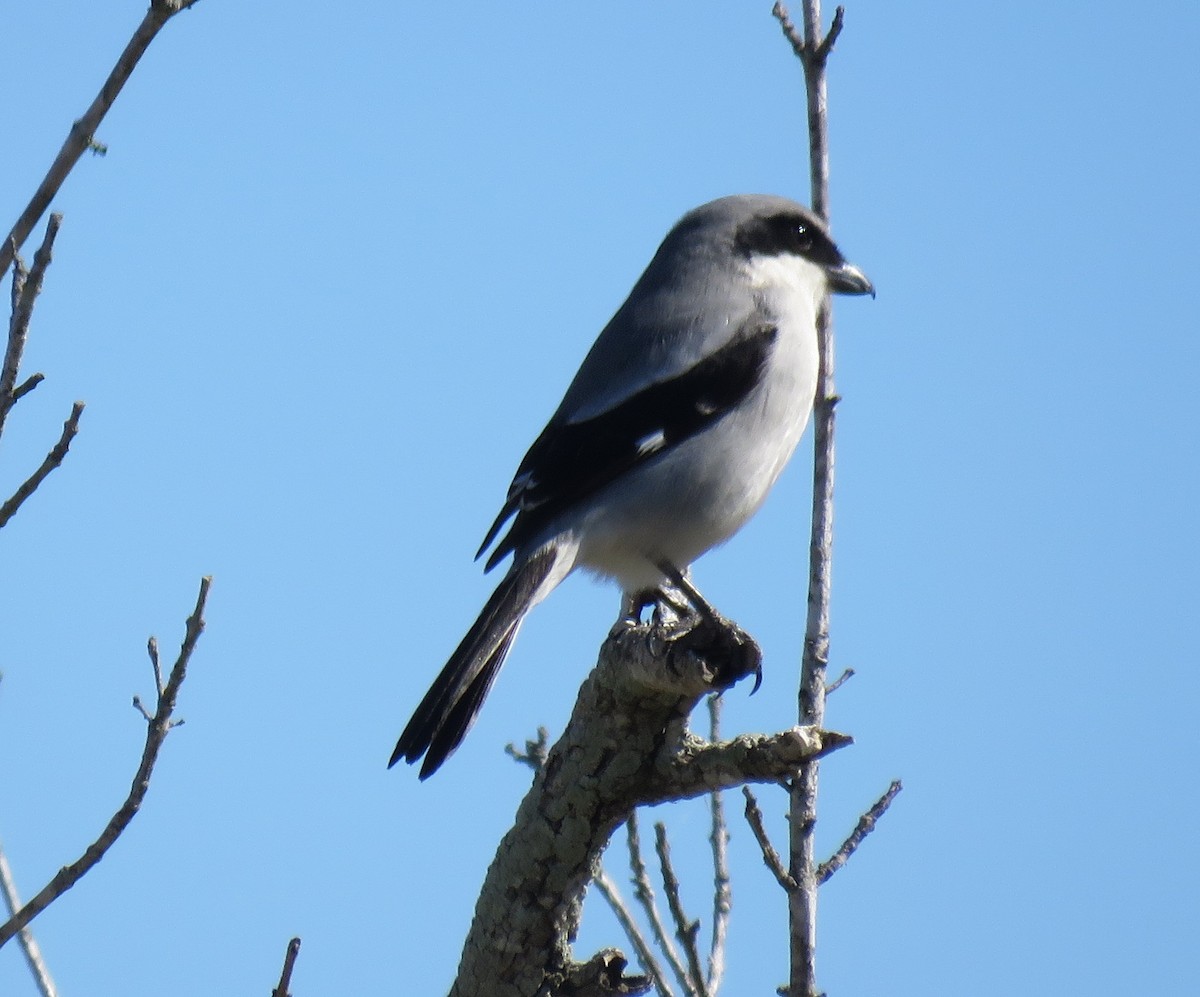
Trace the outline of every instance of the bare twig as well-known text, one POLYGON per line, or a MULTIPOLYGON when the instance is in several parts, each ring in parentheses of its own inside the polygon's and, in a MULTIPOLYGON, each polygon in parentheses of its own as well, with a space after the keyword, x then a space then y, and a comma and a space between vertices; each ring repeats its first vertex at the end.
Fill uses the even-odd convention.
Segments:
POLYGON ((846 668, 838 678, 833 682, 827 685, 825 691, 826 696, 832 694, 846 682, 856 674, 854 668, 846 668))
POLYGON ((164 686, 158 648, 157 638, 153 635, 148 638, 147 645, 147 651, 151 661, 155 681, 156 695, 161 698, 164 690, 164 686))
MULTIPOLYGON (((714 879, 713 919, 708 968, 707 988, 710 994, 718 993, 724 975, 725 965, 725 952, 732 901, 731 879, 728 863, 729 830, 725 814, 722 792, 717 790, 710 795, 711 826, 709 839, 713 857, 714 879)), ((714 743, 719 742, 722 696, 716 695, 708 697, 710 723, 709 740, 714 743)))
POLYGON ((747 786, 742 788, 746 803, 744 814, 747 821, 759 845, 765 864, 772 873, 781 887, 789 893, 797 889, 797 884, 785 868, 779 855, 772 844, 766 831, 761 810, 751 789, 747 786))
MULTIPOLYGON (((836 394, 834 376, 834 339, 828 298, 817 317, 820 368, 814 406, 814 484, 809 557, 810 563, 804 648, 799 693, 799 723, 822 727, 824 721, 829 639, 835 450, 834 441, 836 394)), ((790 997, 810 997, 818 993, 815 964, 818 884, 816 877, 815 836, 819 766, 814 759, 803 764, 791 785, 789 816, 789 870, 797 888, 789 891, 790 968, 788 990, 790 997)), ((839 7, 829 34, 822 36, 820 0, 803 0, 803 40, 799 37, 782 3, 776 3, 773 12, 803 66, 806 86, 812 209, 824 219, 829 220, 829 166, 825 64, 842 26, 844 15, 839 7)))
POLYGON ((535 771, 539 770, 545 763, 549 748, 548 743, 548 731, 546 727, 540 725, 537 730, 537 740, 526 740, 524 752, 511 743, 507 744, 504 750, 514 761, 526 765, 535 771))
MULTIPOLYGON (((42 243, 35 254, 32 268, 27 271, 22 260, 14 251, 11 261, 13 269, 11 298, 12 307, 3 365, 0 369, 0 433, 8 414, 18 397, 15 386, 25 346, 34 304, 41 290, 46 270, 52 259, 52 248, 62 220, 61 214, 55 213, 50 216, 42 243)), ((6 245, 11 249, 14 245, 11 236, 6 245)), ((23 393, 31 389, 22 385, 23 393)))
POLYGON ((14 403, 19 400, 35 388, 45 379, 44 374, 39 372, 30 376, 20 385, 13 390, 12 395, 12 399, 14 403))
POLYGON ((285 953, 285 958, 278 987, 272 991, 272 997, 290 997, 289 990, 291 978, 294 966, 301 944, 301 938, 295 937, 290 940, 285 953))
POLYGON ((82 155, 93 144, 95 132, 145 52, 160 30, 174 15, 192 6, 198 0, 151 0, 148 10, 96 97, 80 119, 74 122, 64 143, 43 180, 0 248, 0 271, 7 269, 37 223, 82 155))
POLYGON ((593 882, 606 901, 637 952, 640 964, 650 978, 659 997, 674 997, 661 965, 655 957, 652 947, 637 923, 616 884, 602 867, 593 882))
POLYGON ((771 13, 779 22, 784 35, 791 45, 794 55, 803 62, 806 58, 805 44, 803 37, 791 20, 789 12, 785 5, 777 1, 773 6, 771 13))
POLYGON ((706 979, 702 972, 697 941, 700 925, 699 920, 689 920, 683 908, 679 882, 671 864, 670 853, 665 824, 659 822, 655 823, 656 840, 656 852, 660 861, 660 867, 669 908, 676 927, 676 935, 684 951, 688 966, 688 993, 701 997, 710 997, 706 979))
POLYGON ((643 908, 657 944, 667 960, 681 987, 689 993, 687 971, 679 954, 667 933, 657 903, 642 853, 637 810, 631 812, 626 822, 627 840, 635 897, 643 908))
MULTIPOLYGON (((26 927, 18 931, 18 939, 27 962, 41 997, 56 997, 57 990, 46 966, 39 947, 30 929, 26 927)), ((22 907, 12 874, 4 851, 0 847, 0 890, 4 895, 6 906, 10 916, 22 907)))
POLYGON ((212 578, 204 577, 201 581, 198 597, 192 615, 188 618, 179 654, 157 703, 156 713, 149 720, 142 758, 132 782, 129 794, 100 835, 75 862, 62 868, 40 892, 0 927, 0 946, 5 943, 82 878, 102 857, 128 826, 144 800, 161 746, 173 724, 172 718, 179 690, 186 676, 187 666, 204 627, 203 614, 212 578))
POLYGON ((895 797, 903 789, 900 780, 894 780, 884 794, 861 816, 854 829, 834 855, 818 866, 816 873, 818 882, 823 884, 847 862, 868 834, 874 830, 877 822, 887 811, 895 797))
POLYGON ((84 402, 75 402, 72 411, 65 423, 59 440, 48 453, 40 466, 26 481, 21 484, 13 495, 0 506, 0 528, 4 527, 26 500, 35 492, 45 478, 62 463, 78 430, 78 424, 84 408, 84 402))

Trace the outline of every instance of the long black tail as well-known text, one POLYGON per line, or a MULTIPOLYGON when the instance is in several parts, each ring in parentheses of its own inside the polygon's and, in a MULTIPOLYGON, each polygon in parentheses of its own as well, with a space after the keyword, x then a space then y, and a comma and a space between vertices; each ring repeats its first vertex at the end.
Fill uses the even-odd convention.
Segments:
POLYGON ((513 566, 489 599, 480 615, 456 649, 418 706, 399 739, 389 762, 389 768, 402 758, 412 764, 424 755, 419 777, 423 780, 435 772, 463 740, 474 721, 511 647, 523 618, 539 596, 539 589, 549 576, 556 559, 556 549, 551 545, 538 551, 531 557, 513 566))

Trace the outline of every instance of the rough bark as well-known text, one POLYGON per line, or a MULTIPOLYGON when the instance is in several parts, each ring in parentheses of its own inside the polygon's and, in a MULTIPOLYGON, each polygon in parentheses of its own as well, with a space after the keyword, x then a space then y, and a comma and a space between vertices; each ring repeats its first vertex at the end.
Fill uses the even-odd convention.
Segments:
POLYGON ((713 744, 688 732, 687 717, 703 695, 726 688, 758 668, 759 652, 753 641, 737 627, 702 623, 668 632, 652 624, 616 628, 602 646, 597 666, 582 687, 567 728, 538 773, 489 869, 465 946, 451 997, 548 997, 558 995, 646 993, 650 985, 645 977, 625 975, 626 957, 611 948, 582 963, 573 961, 570 947, 578 927, 584 894, 609 838, 637 806, 687 798, 749 782, 777 781, 791 777, 802 762, 848 743, 846 736, 801 726, 775 735, 742 736, 713 744))

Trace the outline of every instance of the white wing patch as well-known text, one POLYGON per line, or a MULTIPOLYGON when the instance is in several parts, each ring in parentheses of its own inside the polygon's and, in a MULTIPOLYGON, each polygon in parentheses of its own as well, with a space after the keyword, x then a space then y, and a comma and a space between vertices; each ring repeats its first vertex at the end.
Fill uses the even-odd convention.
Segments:
POLYGON ((646 456, 654 453, 662 449, 666 441, 665 433, 661 428, 644 436, 637 441, 636 447, 638 456, 646 456))

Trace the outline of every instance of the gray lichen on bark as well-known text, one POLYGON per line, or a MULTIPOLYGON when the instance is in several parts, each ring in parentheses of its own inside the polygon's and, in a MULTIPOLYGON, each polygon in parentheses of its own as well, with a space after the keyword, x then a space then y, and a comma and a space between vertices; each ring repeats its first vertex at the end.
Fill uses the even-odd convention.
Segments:
POLYGON ((451 997, 539 997, 646 993, 650 983, 643 977, 625 975, 626 957, 611 948, 584 962, 575 962, 571 952, 587 886, 598 871, 600 857, 611 835, 637 806, 693 797, 724 787, 789 778, 801 762, 848 743, 846 736, 804 727, 773 735, 747 735, 712 744, 688 732, 687 717, 703 695, 722 690, 759 667, 758 646, 739 628, 703 622, 666 632, 654 623, 616 627, 602 646, 597 665, 582 687, 565 733, 550 752, 497 851, 480 895, 451 997))

